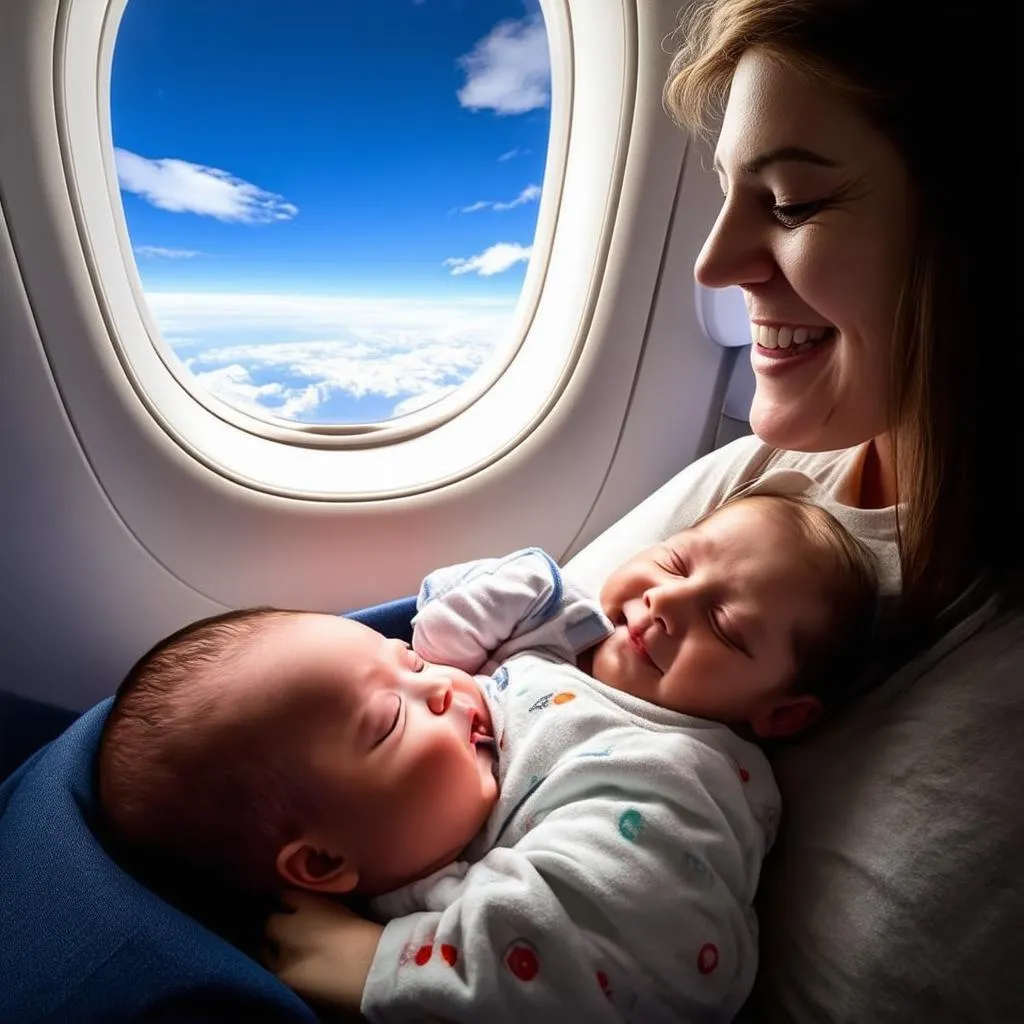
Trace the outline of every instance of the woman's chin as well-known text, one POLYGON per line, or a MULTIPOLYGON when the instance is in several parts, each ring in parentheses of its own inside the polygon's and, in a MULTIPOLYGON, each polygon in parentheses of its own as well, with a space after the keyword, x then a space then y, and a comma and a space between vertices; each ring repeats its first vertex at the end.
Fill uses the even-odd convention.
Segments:
POLYGON ((800 406, 799 399, 784 402, 777 399, 755 395, 751 409, 749 422, 753 433, 765 443, 777 449, 799 452, 822 452, 843 450, 856 447, 885 434, 886 430, 883 410, 842 407, 834 400, 809 408, 800 406))
POLYGON ((808 452, 825 451, 844 446, 831 444, 827 431, 823 431, 820 424, 807 415, 807 410, 795 410, 793 405, 769 401, 759 401, 756 396, 751 409, 749 421, 752 431, 761 440, 776 449, 808 452))

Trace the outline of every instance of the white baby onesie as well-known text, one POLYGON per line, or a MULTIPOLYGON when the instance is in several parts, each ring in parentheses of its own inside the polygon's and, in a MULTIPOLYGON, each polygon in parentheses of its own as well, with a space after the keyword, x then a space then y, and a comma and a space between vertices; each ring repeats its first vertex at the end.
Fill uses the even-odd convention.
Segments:
POLYGON ((506 557, 442 569, 423 581, 412 643, 427 660, 491 674, 477 677, 491 707, 499 753, 500 798, 483 831, 460 862, 374 901, 374 911, 388 920, 364 989, 361 1012, 372 1021, 424 1020, 425 1016, 463 1022, 561 1024, 566 1020, 655 1022, 730 1021, 749 994, 757 967, 757 924, 752 907, 761 865, 775 835, 781 800, 763 752, 721 724, 671 712, 599 683, 575 667, 576 655, 612 630, 598 604, 564 579, 556 564, 542 550, 528 549, 506 557))

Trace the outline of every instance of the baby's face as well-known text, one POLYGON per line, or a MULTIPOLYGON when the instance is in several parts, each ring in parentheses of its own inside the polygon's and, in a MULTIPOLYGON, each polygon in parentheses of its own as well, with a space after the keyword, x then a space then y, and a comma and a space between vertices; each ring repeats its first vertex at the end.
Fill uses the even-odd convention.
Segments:
POLYGON ((265 637, 246 655, 291 703, 281 727, 296 729, 297 770, 326 797, 327 820, 310 824, 311 844, 342 854, 359 869, 359 890, 373 895, 420 877, 452 860, 482 827, 497 798, 497 786, 492 770, 491 715, 471 677, 457 669, 426 663, 401 641, 388 639, 361 624, 336 616, 298 613, 271 624, 265 637))
POLYGON ((601 592, 602 605, 616 630, 594 650, 592 672, 598 680, 672 710, 729 724, 745 723, 774 708, 796 668, 793 640, 795 627, 816 628, 820 621, 821 582, 792 527, 758 501, 748 501, 725 507, 704 522, 644 551, 617 569, 608 579, 601 592))

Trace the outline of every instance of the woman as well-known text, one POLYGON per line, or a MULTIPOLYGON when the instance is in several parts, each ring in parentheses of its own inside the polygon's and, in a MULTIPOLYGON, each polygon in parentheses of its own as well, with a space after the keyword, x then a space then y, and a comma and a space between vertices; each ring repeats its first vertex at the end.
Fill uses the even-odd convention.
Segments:
POLYGON ((1018 203, 994 207, 1000 173, 1016 175, 1020 164, 1008 153, 1013 65, 990 24, 971 41, 962 5, 884 0, 720 0, 699 5, 684 25, 665 92, 667 108, 686 128, 717 136, 715 167, 726 198, 695 269, 703 285, 742 287, 752 323, 752 361, 758 383, 750 419, 755 433, 695 463, 572 561, 567 571, 594 586, 629 552, 667 535, 754 478, 772 474, 781 489, 802 489, 831 510, 878 554, 895 615, 868 693, 809 741, 782 752, 774 761, 784 799, 782 835, 763 877, 761 977, 749 1006, 752 1019, 1002 1021, 1024 1006, 1024 980, 1011 959, 1024 937, 1024 910, 1015 857, 1024 847, 1024 817, 1018 807, 1024 748, 1017 735, 1024 710, 1024 616, 1021 611, 1023 491, 1000 451, 1020 452, 1022 438, 1012 390, 1020 386, 1020 349, 1011 342, 1014 260, 1000 260, 997 233, 1020 239, 1018 203), (974 160, 956 158, 965 128, 971 132, 974 160))
POLYGON ((782 838, 764 873, 760 905, 762 966, 750 1011, 753 1019, 994 1021, 1015 1019, 1024 1003, 1024 981, 1011 957, 1024 940, 1024 902, 1016 875, 1024 834, 1016 782, 1024 765, 1019 731, 1024 711, 1024 619, 1021 606, 1023 490, 1001 452, 1019 453, 1023 437, 1014 402, 1022 362, 1009 325, 1019 256, 1001 259, 1001 237, 1021 238, 1018 202, 995 207, 1000 170, 1019 167, 1012 62, 992 24, 971 31, 963 4, 858 0, 722 0, 700 5, 685 25, 665 90, 667 108, 686 128, 717 136, 715 165, 726 199, 696 265, 697 280, 710 287, 741 286, 751 318, 756 389, 750 420, 756 434, 698 462, 578 559, 579 574, 599 578, 618 553, 611 549, 664 534, 755 475, 792 466, 816 481, 811 490, 880 556, 891 590, 902 588, 893 632, 869 694, 811 741, 781 753, 774 761, 784 800, 782 838), (955 158, 968 128, 975 159, 955 158))

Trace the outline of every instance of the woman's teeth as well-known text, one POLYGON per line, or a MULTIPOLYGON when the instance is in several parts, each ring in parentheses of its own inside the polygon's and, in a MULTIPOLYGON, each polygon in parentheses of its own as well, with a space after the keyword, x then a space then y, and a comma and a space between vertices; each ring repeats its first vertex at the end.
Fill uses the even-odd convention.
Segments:
POLYGON ((753 343, 764 349, 790 349, 806 351, 822 341, 833 336, 836 330, 831 327, 808 328, 804 327, 777 327, 751 323, 751 335, 753 343))

